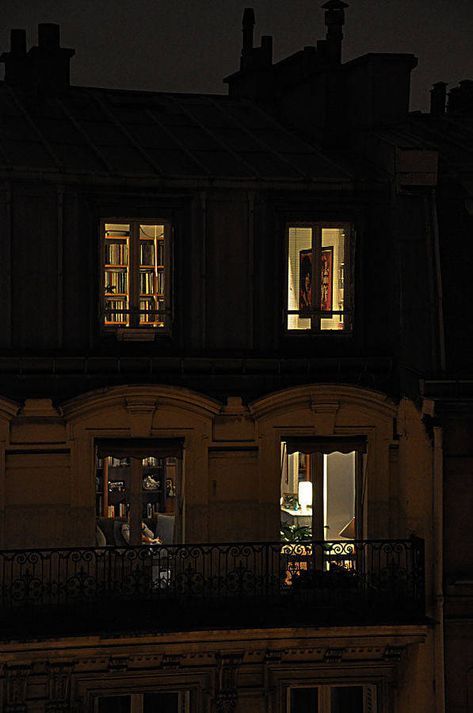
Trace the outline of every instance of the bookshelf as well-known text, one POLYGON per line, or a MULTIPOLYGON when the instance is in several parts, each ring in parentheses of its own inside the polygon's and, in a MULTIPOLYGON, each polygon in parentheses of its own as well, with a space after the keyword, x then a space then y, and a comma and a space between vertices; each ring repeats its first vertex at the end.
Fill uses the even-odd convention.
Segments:
MULTIPOLYGON (((96 517, 125 520, 130 509, 132 494, 132 475, 131 458, 125 457, 105 456, 97 459, 96 480, 96 517)), ((158 513, 173 513, 176 490, 177 466, 177 459, 173 457, 160 457, 148 456, 140 459, 140 468, 141 486, 140 490, 141 502, 141 519, 155 519, 158 513)))
POLYGON ((167 274, 167 245, 166 236, 169 232, 164 224, 147 224, 133 221, 129 223, 104 223, 103 253, 104 295, 104 326, 109 327, 148 327, 163 328, 165 324, 168 285, 167 274))

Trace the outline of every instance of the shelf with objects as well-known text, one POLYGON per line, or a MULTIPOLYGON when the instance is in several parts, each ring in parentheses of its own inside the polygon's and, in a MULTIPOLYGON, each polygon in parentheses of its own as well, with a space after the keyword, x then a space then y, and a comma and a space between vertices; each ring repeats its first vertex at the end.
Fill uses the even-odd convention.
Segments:
POLYGON ((182 460, 182 448, 179 440, 164 441, 160 439, 144 439, 140 441, 114 440, 96 441, 96 508, 97 544, 119 546, 130 544, 141 544, 151 539, 150 531, 156 540, 170 544, 180 541, 180 530, 176 517, 178 513, 178 502, 182 503, 180 491, 182 460), (147 533, 146 539, 141 535, 147 533))
POLYGON ((151 328, 164 329, 167 325, 168 306, 170 302, 169 272, 171 227, 167 224, 149 224, 134 220, 126 223, 103 223, 103 327, 116 329, 151 328))

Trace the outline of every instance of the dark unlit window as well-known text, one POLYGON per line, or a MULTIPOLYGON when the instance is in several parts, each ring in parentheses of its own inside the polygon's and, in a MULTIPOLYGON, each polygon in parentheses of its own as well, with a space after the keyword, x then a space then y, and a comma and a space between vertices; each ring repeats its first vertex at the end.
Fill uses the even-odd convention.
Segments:
POLYGON ((105 696, 101 696, 96 699, 95 709, 95 713, 188 713, 189 709, 189 693, 185 691, 159 691, 153 692, 137 693, 105 696))
POLYGON ((288 226, 287 241, 287 309, 286 326, 288 330, 307 331, 311 332, 352 331, 352 303, 351 254, 351 230, 348 224, 331 224, 314 223, 288 226))
POLYGON ((102 295, 103 325, 107 328, 141 328, 164 329, 169 327, 170 315, 170 226, 164 223, 143 223, 135 221, 127 222, 107 222, 102 225, 103 237, 102 244, 103 250, 102 295))
POLYGON ((376 705, 376 685, 324 685, 314 687, 296 687, 289 689, 288 702, 288 713, 378 713, 376 705))

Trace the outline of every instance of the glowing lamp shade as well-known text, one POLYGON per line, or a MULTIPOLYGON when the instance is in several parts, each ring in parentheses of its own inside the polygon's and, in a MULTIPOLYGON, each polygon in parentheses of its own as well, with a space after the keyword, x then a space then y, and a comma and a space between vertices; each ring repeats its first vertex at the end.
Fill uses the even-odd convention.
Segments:
POLYGON ((308 481, 300 481, 298 488, 298 498, 301 508, 305 510, 312 506, 312 499, 313 495, 312 482, 308 481))

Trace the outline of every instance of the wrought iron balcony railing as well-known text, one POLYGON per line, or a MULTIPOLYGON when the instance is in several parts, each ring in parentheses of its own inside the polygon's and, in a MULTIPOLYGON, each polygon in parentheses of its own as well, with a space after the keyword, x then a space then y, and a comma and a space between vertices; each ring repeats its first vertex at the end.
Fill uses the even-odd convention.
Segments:
POLYGON ((0 623, 6 632, 14 633, 18 627, 39 632, 141 629, 157 630, 236 625, 287 625, 333 623, 399 622, 419 620, 424 614, 424 552, 422 539, 412 538, 407 540, 347 541, 284 543, 246 543, 32 550, 7 550, 0 552, 0 623))

